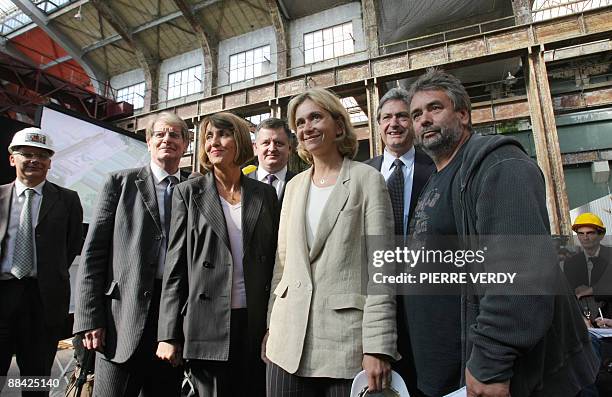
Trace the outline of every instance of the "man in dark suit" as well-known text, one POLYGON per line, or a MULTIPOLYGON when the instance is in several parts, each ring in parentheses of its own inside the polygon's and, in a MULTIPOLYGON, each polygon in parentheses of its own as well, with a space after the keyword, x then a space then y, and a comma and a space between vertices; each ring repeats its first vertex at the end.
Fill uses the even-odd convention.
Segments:
MULTIPOLYGON (((407 90, 399 88, 393 88, 381 98, 377 111, 377 118, 381 136, 385 145, 384 153, 365 162, 379 170, 383 175, 387 183, 393 206, 395 225, 395 235, 404 236, 408 234, 410 224, 419 195, 435 168, 432 160, 424 153, 415 149, 413 145, 414 136, 409 115, 409 102, 407 90)), ((398 346, 402 359, 395 364, 394 368, 404 379, 411 394, 419 396, 416 384, 416 374, 411 354, 410 340, 407 334, 403 297, 399 296, 397 300, 398 346)))
POLYGON ((151 121, 146 131, 147 143, 151 158, 150 164, 144 167, 116 172, 109 176, 101 192, 97 210, 86 240, 78 280, 74 332, 83 334, 85 348, 99 350, 96 359, 96 379, 94 390, 95 396, 165 396, 178 395, 180 389, 181 371, 155 357, 157 324, 171 207, 171 197, 174 185, 187 178, 179 170, 179 163, 189 141, 188 125, 175 114, 164 112, 151 121))
MULTIPOLYGON (((49 376, 57 348, 57 344, 67 325, 70 293, 69 267, 82 246, 82 207, 77 193, 45 180, 54 151, 49 137, 38 128, 26 128, 16 133, 9 146, 9 164, 16 168, 17 179, 12 183, 0 187, 0 380, 7 374, 14 353, 22 376, 49 376)), ((24 395, 48 395, 48 392, 24 392, 24 395)), ((3 380, 0 384, 0 391, 4 384, 3 380)))
POLYGON ((277 118, 268 118, 260 123, 256 128, 255 137, 256 138, 253 146, 258 160, 259 166, 256 171, 249 173, 247 177, 272 185, 276 190, 279 200, 282 201, 286 184, 295 174, 287 169, 287 165, 291 151, 291 131, 285 121, 277 118))
POLYGON ((568 281, 579 301, 584 314, 593 322, 599 315, 599 307, 605 317, 610 318, 612 314, 612 308, 610 302, 612 298, 612 267, 610 263, 612 259, 612 248, 602 245, 601 242, 605 235, 606 229, 601 219, 593 213, 583 213, 578 216, 571 227, 577 235, 583 250, 570 258, 564 263, 564 272, 568 281))
POLYGON ((377 112, 377 119, 382 139, 385 145, 384 153, 365 162, 379 170, 387 182, 390 191, 396 223, 396 235, 407 235, 409 228, 409 223, 412 218, 419 195, 434 169, 434 165, 431 159, 424 153, 415 149, 413 145, 414 136, 409 115, 409 104, 406 90, 399 88, 393 88, 384 95, 380 100, 377 112), (394 189, 401 196, 394 200, 394 194, 394 189))

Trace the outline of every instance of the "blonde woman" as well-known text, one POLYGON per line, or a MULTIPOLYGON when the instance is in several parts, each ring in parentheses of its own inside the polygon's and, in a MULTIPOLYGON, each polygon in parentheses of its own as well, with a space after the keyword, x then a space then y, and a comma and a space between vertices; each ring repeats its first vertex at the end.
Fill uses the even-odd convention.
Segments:
POLYGON ((363 368, 368 373, 370 391, 380 391, 389 380, 391 361, 398 358, 396 342, 395 299, 388 295, 362 295, 361 280, 363 262, 364 236, 394 235, 392 209, 384 179, 374 168, 351 160, 357 152, 357 140, 347 112, 337 97, 326 89, 313 88, 293 98, 289 104, 289 125, 298 133, 298 155, 313 166, 292 179, 287 186, 281 214, 277 254, 272 285, 273 291, 269 305, 269 331, 265 353, 270 362, 267 371, 267 396, 349 396, 352 378, 363 368))

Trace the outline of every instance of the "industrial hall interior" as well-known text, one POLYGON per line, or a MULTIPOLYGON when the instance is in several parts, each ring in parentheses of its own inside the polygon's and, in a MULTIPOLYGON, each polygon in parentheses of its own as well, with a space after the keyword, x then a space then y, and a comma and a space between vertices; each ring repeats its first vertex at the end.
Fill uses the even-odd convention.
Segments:
MULTIPOLYGON (((365 161, 383 153, 385 147, 376 116, 381 98, 394 87, 407 88, 431 67, 449 72, 462 82, 470 96, 473 131, 483 135, 502 135, 515 138, 540 167, 545 179, 546 203, 552 235, 571 236, 575 217, 586 212, 596 213, 605 225, 612 225, 612 193, 610 187, 612 151, 612 0, 124 0, 0 0, 0 148, 5 155, 0 167, 0 185, 15 181, 15 170, 6 159, 14 133, 28 127, 38 127, 52 136, 55 152, 47 180, 79 192, 85 225, 90 221, 105 178, 109 172, 149 164, 145 129, 162 112, 171 112, 187 122, 190 140, 179 166, 184 171, 199 171, 199 123, 213 113, 228 111, 247 121, 252 129, 269 117, 288 119, 288 101, 310 88, 322 87, 336 94, 347 111, 358 139, 357 161, 365 161)), ((57 354, 53 371, 66 378, 73 353, 57 354)), ((307 168, 292 146, 288 169, 297 173, 307 168)), ((71 268, 72 289, 77 270, 71 268)))

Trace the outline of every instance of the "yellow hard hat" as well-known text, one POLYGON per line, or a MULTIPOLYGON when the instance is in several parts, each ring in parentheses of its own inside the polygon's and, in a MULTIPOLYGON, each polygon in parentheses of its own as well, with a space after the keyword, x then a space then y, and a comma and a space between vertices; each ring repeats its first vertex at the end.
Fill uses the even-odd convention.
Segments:
POLYGON ((578 228, 585 226, 590 226, 602 231, 605 233, 606 229, 601 219, 596 215, 592 213, 584 213, 577 216, 572 226, 572 230, 576 232, 578 228))

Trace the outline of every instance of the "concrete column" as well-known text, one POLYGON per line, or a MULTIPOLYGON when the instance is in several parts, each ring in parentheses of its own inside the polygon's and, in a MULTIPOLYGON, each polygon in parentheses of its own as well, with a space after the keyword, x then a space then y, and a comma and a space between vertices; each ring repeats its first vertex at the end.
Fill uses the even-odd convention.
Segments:
POLYGON ((557 132, 555 118, 544 56, 543 47, 532 47, 523 63, 527 68, 527 92, 533 135, 535 144, 537 161, 545 176, 547 200, 546 199, 552 234, 571 235, 569 209, 569 204, 567 196, 562 161, 557 132))
POLYGON ((378 28, 376 0, 361 0, 362 10, 362 15, 365 38, 370 58, 375 57, 379 55, 378 28))
POLYGON ((532 22, 531 6, 532 0, 511 0, 513 11, 515 18, 515 24, 520 25, 530 23, 532 22))
POLYGON ((199 118, 194 122, 195 126, 193 146, 192 171, 195 172, 200 172, 199 149, 200 139, 199 135, 200 131, 200 124, 201 120, 199 118))
POLYGON ((159 80, 159 63, 149 63, 147 68, 143 68, 145 80, 145 91, 143 109, 144 112, 149 112, 155 110, 158 102, 159 80))
POLYGON ((382 154, 383 150, 383 145, 376 118, 377 109, 379 105, 380 96, 379 95, 379 88, 375 79, 365 80, 367 103, 368 126, 370 133, 370 157, 373 157, 382 154))

